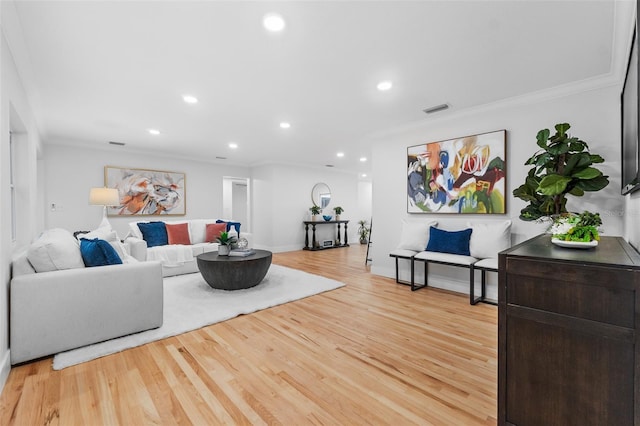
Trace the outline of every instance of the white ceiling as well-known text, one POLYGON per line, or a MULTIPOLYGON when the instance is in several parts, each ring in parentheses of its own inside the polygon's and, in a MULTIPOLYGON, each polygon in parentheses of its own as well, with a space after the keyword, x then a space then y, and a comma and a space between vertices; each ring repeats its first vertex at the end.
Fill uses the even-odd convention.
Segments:
POLYGON ((430 119, 422 109, 447 102, 453 107, 440 115, 612 72, 616 12, 615 1, 254 1, 18 1, 14 5, 27 55, 16 42, 11 47, 15 58, 25 58, 18 68, 30 68, 26 84, 44 142, 105 146, 108 141, 125 142, 128 149, 214 161, 217 156, 228 157, 228 162, 252 165, 269 161, 322 166, 328 164, 350 171, 365 171, 369 165, 359 163, 359 157, 370 155, 366 137, 400 126, 430 119), (261 20, 269 12, 278 12, 286 18, 287 28, 279 35, 265 32, 261 20), (393 81, 392 91, 376 91, 376 84, 385 78, 393 81), (195 106, 182 102, 183 94, 192 94, 200 100, 195 106), (291 129, 279 129, 280 121, 291 121, 291 129), (148 134, 149 127, 161 130, 159 137, 148 134), (240 146, 235 151, 227 147, 231 140, 240 146), (335 158, 338 151, 345 152, 345 158, 335 158))

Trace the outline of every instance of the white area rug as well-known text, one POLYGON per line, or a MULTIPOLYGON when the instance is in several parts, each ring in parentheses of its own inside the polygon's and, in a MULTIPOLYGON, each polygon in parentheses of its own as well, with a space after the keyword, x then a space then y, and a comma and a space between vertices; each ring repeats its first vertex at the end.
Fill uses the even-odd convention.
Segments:
POLYGON ((164 278, 164 319, 162 327, 63 352, 54 356, 53 369, 58 370, 80 363, 142 345, 149 342, 176 335, 235 317, 303 298, 344 286, 343 283, 312 274, 272 264, 265 278, 259 285, 249 289, 230 291, 212 289, 204 280, 200 273, 164 278))

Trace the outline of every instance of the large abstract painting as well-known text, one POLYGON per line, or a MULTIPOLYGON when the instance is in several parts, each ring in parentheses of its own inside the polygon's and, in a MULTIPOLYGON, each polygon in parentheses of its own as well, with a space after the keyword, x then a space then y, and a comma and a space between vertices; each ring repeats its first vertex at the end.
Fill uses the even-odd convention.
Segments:
POLYGON ((493 132, 412 146, 407 149, 408 158, 407 169, 407 209, 409 213, 444 213, 501 214, 506 212, 505 202, 506 174, 505 158, 506 130, 493 132))
POLYGON ((110 216, 125 215, 186 215, 185 180, 184 173, 140 169, 122 168, 105 166, 105 186, 118 189, 120 200, 120 206, 109 207, 108 211, 110 216))

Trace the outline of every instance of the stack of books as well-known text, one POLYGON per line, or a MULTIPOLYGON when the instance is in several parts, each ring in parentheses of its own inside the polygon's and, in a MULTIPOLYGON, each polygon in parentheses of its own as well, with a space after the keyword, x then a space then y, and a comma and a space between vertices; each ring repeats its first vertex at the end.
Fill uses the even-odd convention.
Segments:
POLYGON ((234 249, 229 252, 229 256, 245 257, 255 253, 255 251, 251 249, 247 248, 243 249, 234 249))

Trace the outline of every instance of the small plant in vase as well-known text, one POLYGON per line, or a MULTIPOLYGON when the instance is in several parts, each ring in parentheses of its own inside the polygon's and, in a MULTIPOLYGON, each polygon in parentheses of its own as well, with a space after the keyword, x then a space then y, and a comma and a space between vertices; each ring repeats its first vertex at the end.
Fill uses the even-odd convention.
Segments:
POLYGON ((359 235, 360 243, 363 244, 367 244, 370 231, 370 229, 366 220, 359 220, 358 223, 359 227, 357 231, 359 235))
POLYGON ((312 216, 312 220, 315 221, 317 216, 317 215, 321 213, 321 209, 319 206, 315 206, 315 205, 309 209, 311 213, 312 216))
POLYGON ((574 242, 587 243, 600 240, 598 227, 603 223, 598 213, 593 213, 586 211, 581 214, 567 213, 555 218, 554 222, 549 231, 552 235, 553 240, 565 242, 574 242))
POLYGON ((224 231, 216 238, 216 242, 219 244, 218 251, 218 255, 225 256, 229 254, 232 244, 235 244, 237 242, 237 238, 234 236, 230 236, 228 232, 224 231))
POLYGON ((335 213, 335 218, 338 222, 340 219, 340 214, 345 211, 344 210, 342 207, 338 206, 337 206, 333 208, 333 209, 335 213))

